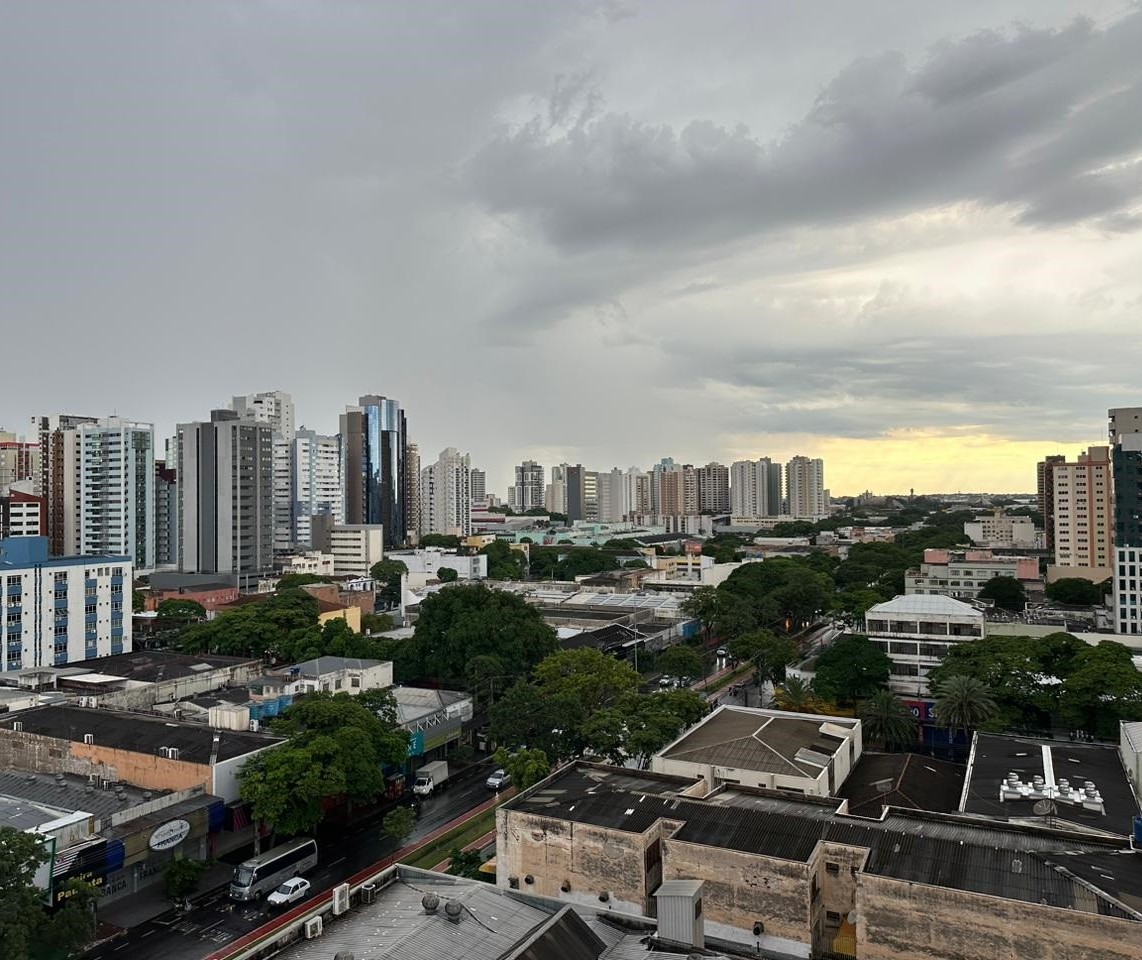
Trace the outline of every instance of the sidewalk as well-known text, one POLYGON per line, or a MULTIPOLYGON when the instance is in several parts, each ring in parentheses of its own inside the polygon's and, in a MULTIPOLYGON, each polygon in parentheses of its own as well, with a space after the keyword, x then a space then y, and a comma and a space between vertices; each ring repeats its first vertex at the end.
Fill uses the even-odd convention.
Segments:
MULTIPOLYGON (((158 882, 136 894, 127 896, 106 905, 97 905, 98 923, 124 930, 137 926, 146 921, 173 910, 173 903, 165 893, 163 882, 158 882)), ((217 861, 203 876, 199 885, 199 892, 191 897, 192 901, 197 901, 209 895, 218 887, 228 883, 233 874, 234 865, 217 861)))

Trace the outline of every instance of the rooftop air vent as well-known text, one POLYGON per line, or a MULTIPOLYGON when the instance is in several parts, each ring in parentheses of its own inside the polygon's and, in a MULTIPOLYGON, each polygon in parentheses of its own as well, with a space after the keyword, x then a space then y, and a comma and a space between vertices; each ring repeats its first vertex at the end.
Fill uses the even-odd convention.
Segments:
POLYGON ((445 902, 444 911, 447 919, 454 924, 458 924, 462 918, 463 912, 463 908, 458 901, 451 899, 445 902))
POLYGON ((425 893, 421 901, 422 906, 427 914, 431 915, 435 913, 439 905, 439 897, 434 893, 425 893))

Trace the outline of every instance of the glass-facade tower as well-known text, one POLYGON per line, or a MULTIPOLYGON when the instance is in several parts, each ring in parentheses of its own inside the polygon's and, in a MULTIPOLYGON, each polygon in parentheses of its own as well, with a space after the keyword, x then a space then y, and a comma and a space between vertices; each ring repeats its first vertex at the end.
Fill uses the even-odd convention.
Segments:
POLYGON ((358 406, 348 408, 341 418, 341 432, 343 456, 343 486, 346 524, 383 525, 385 547, 404 544, 407 531, 407 429, 405 415, 398 401, 380 396, 368 395, 360 398, 358 406))

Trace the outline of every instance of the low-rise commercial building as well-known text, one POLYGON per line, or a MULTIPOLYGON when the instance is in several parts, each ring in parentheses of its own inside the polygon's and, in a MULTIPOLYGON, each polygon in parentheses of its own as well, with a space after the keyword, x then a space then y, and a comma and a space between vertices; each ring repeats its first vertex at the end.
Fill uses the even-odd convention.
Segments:
POLYGON ((388 552, 387 558, 403 562, 408 570, 408 586, 412 589, 422 589, 428 581, 437 579, 438 572, 441 568, 456 571, 459 580, 472 580, 487 579, 487 556, 482 554, 460 554, 456 552, 432 548, 425 548, 417 550, 388 552))
POLYGON ((926 549, 921 567, 907 571, 905 578, 905 594, 941 595, 963 600, 975 599, 986 584, 995 577, 1006 577, 1018 580, 1028 590, 1042 590, 1042 580, 1039 573, 1039 560, 1033 557, 999 556, 988 550, 973 550, 958 552, 940 549, 926 549))
POLYGON ((917 594, 898 597, 869 608, 865 617, 865 634, 879 647, 887 653, 892 662, 892 672, 889 682, 890 687, 897 692, 922 697, 929 694, 928 676, 931 669, 939 664, 953 645, 986 636, 986 623, 983 611, 973 605, 946 596, 917 594))
POLYGON ((860 757, 862 748, 860 720, 723 705, 652 758, 652 771, 695 779, 705 779, 709 787, 722 783, 781 789, 810 796, 834 796, 860 757))
POLYGON ((992 514, 980 516, 964 523, 964 532, 975 546, 992 549, 1042 549, 1044 544, 1043 532, 1035 527, 1033 519, 1027 515, 1007 515, 1002 508, 996 508, 992 514))
POLYGON ((1142 854, 1125 848, 1121 839, 1086 836, 1048 828, 994 823, 960 815, 891 810, 877 819, 846 814, 843 801, 726 785, 704 793, 705 784, 691 779, 581 763, 563 769, 497 808, 497 885, 577 904, 607 903, 614 912, 642 916, 652 911, 656 891, 672 881, 701 881, 704 935, 734 943, 739 951, 771 951, 794 957, 845 955, 870 960, 989 960, 1001 957, 1135 959, 1142 932, 1142 854))
POLYGON ((314 549, 322 553, 332 554, 334 561, 334 575, 338 577, 364 577, 370 574, 371 567, 383 559, 383 524, 330 524, 322 522, 328 518, 318 517, 312 520, 312 536, 314 549))

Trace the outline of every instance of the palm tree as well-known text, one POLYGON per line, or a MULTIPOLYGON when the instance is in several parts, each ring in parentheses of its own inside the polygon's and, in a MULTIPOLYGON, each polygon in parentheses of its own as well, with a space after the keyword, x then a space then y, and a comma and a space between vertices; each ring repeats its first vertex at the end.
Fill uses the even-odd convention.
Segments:
POLYGON ((783 684, 775 689, 775 703, 780 709, 792 712, 810 712, 818 702, 810 683, 798 676, 789 676, 783 684))
POLYGON ((999 713, 999 709, 988 687, 977 678, 965 675, 952 675, 941 682, 934 691, 936 698, 935 713, 939 723, 949 729, 949 744, 957 731, 963 730, 966 736, 970 731, 991 719, 999 713))
POLYGON ((886 749, 890 744, 902 746, 915 742, 917 738, 917 720, 901 699, 889 690, 879 690, 865 702, 860 712, 864 735, 871 741, 877 741, 886 749))

